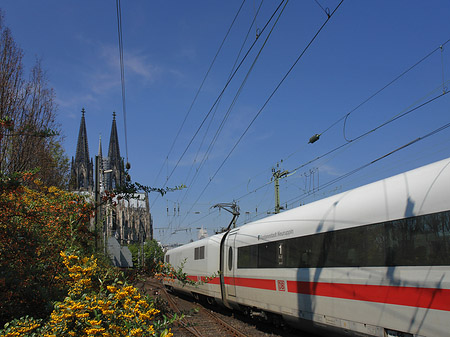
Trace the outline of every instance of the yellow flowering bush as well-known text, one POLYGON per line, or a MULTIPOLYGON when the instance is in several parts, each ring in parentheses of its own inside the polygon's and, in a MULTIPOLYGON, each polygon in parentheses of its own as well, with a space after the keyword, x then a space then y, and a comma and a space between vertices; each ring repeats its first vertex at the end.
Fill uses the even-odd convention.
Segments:
POLYGON ((37 318, 43 318, 48 316, 52 309, 52 302, 64 298, 67 288, 60 280, 55 277, 65 271, 65 267, 61 262, 60 251, 72 247, 92 251, 95 237, 89 228, 93 206, 80 196, 60 190, 53 186, 46 188, 41 181, 37 180, 32 172, 17 173, 12 176, 5 176, 0 171, 0 327, 11 320, 27 315, 37 318))
POLYGON ((19 319, 16 319, 6 324, 4 330, 0 331, 1 335, 0 336, 10 337, 33 336, 39 336, 38 331, 41 326, 41 319, 37 320, 28 316, 26 316, 19 319))
POLYGON ((69 295, 61 302, 56 302, 52 313, 48 321, 44 323, 40 320, 35 320, 27 318, 11 322, 4 330, 0 331, 0 336, 4 337, 23 336, 42 336, 47 337, 70 336, 101 336, 105 337, 126 336, 153 336, 168 337, 173 335, 168 327, 173 323, 173 319, 169 320, 156 309, 150 298, 141 294, 135 287, 116 280, 107 286, 99 276, 99 269, 96 259, 92 256, 82 258, 75 254, 60 252, 68 272, 67 282, 69 287, 69 295))

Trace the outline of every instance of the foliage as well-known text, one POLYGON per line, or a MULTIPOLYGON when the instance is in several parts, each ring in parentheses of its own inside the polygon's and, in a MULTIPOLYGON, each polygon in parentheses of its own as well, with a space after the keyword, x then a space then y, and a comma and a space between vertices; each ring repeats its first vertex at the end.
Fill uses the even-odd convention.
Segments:
MULTIPOLYGON (((158 265, 161 260, 163 262, 164 252, 160 244, 156 240, 152 239, 145 242, 143 246, 144 256, 144 261, 143 266, 146 272, 151 274, 155 272, 158 265)), ((132 252, 133 264, 135 266, 139 266, 139 261, 141 246, 140 244, 131 244, 127 247, 129 247, 131 254, 132 252)))
MULTIPOLYGON (((163 197, 166 193, 184 189, 187 187, 183 184, 179 186, 172 187, 158 188, 146 186, 141 184, 137 182, 133 182, 126 180, 124 184, 116 188, 114 193, 123 195, 125 199, 129 199, 133 197, 133 195, 141 191, 147 193, 154 192, 159 192, 163 197)), ((127 173, 128 179, 130 179, 128 174, 127 173)))
POLYGON ((205 276, 198 280, 194 280, 186 273, 183 270, 186 260, 184 260, 178 268, 173 267, 170 263, 161 262, 157 265, 156 270, 155 277, 168 282, 180 282, 183 286, 186 285, 197 286, 203 284, 208 283, 218 276, 220 273, 219 271, 209 276, 205 276))
POLYGON ((39 180, 35 179, 36 172, 26 172, 9 175, 0 175, 0 323, 28 314, 38 318, 43 317, 51 310, 50 301, 61 298, 66 288, 56 276, 61 273, 64 266, 57 262, 60 260, 59 251, 74 245, 89 251, 93 237, 89 230, 89 221, 92 210, 92 206, 79 196, 60 190, 53 186, 46 188, 39 180))
POLYGON ((14 320, 4 325, 4 329, 0 331, 0 336, 5 337, 18 337, 23 336, 36 337, 41 335, 39 331, 42 323, 42 319, 35 319, 27 315, 18 319, 14 319, 14 320))
POLYGON ((149 297, 141 295, 135 287, 115 280, 109 285, 102 277, 103 273, 97 264, 97 260, 93 256, 81 258, 73 253, 60 252, 69 274, 67 280, 69 287, 69 295, 61 302, 56 302, 49 320, 45 322, 28 318, 14 321, 7 325, 4 330, 0 332, 0 336, 4 337, 21 336, 33 336, 37 335, 46 337, 67 336, 151 336, 169 337, 173 335, 168 327, 176 318, 168 319, 160 314, 149 297))
POLYGON ((61 149, 62 136, 60 134, 60 127, 56 120, 56 112, 55 95, 53 89, 48 87, 48 81, 39 59, 31 69, 28 80, 24 76, 23 58, 24 54, 22 50, 16 43, 11 32, 4 24, 2 12, 0 11, 0 123, 0 170, 7 175, 40 167, 39 178, 48 186, 56 186, 62 188, 67 185, 69 167, 67 158, 61 149))

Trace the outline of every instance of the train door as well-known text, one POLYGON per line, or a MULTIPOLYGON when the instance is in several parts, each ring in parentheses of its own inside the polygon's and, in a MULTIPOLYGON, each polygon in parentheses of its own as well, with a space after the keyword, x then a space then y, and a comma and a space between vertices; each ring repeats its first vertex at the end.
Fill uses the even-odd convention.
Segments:
POLYGON ((225 288, 227 296, 232 298, 236 296, 235 279, 235 271, 236 261, 237 255, 235 249, 235 241, 236 237, 237 229, 231 231, 228 236, 224 246, 224 258, 225 256, 224 263, 225 261, 224 270, 224 278, 225 288))

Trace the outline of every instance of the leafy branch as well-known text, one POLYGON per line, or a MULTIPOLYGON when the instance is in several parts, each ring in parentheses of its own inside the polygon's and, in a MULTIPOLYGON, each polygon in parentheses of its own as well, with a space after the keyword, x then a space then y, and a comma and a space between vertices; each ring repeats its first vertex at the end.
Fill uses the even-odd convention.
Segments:
POLYGON ((148 193, 153 192, 159 192, 163 197, 166 193, 184 189, 187 186, 183 184, 178 186, 173 187, 157 188, 143 185, 137 182, 127 182, 123 185, 118 187, 114 190, 116 194, 121 194, 125 199, 132 198, 133 194, 140 192, 144 192, 148 193))
POLYGON ((7 116, 7 117, 0 119, 0 141, 3 137, 22 136, 27 136, 45 138, 50 137, 59 136, 59 132, 55 131, 50 128, 46 128, 39 130, 33 130, 33 127, 29 125, 24 127, 23 127, 21 131, 14 132, 14 120, 7 116), (3 134, 3 128, 10 132, 6 134, 3 134))

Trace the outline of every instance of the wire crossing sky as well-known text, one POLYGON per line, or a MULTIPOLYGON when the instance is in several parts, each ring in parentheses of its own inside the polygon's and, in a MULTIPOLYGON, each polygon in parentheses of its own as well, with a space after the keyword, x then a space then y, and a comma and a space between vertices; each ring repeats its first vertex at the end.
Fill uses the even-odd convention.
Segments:
POLYGON ((86 110, 85 117, 91 156, 97 153, 99 135, 107 145, 113 115, 116 111, 120 146, 131 164, 131 180, 154 187, 187 185, 187 189, 168 193, 163 198, 150 195, 155 238, 166 244, 183 243, 197 239, 198 228, 205 228, 210 236, 230 222, 230 215, 211 206, 236 200, 242 212, 238 224, 267 216, 275 210, 273 168, 291 172, 280 180, 280 205, 288 209, 450 156, 450 124, 448 85, 450 78, 450 19, 450 2, 446 0, 378 1, 327 0, 277 1, 246 0, 194 2, 172 1, 95 2, 82 0, 76 2, 7 0, 0 5, 6 23, 24 53, 25 67, 30 68, 37 58, 41 59, 59 106, 58 120, 66 137, 64 147, 69 158, 74 156, 82 107, 86 110), (315 134, 320 136, 313 144, 307 142, 315 134))

